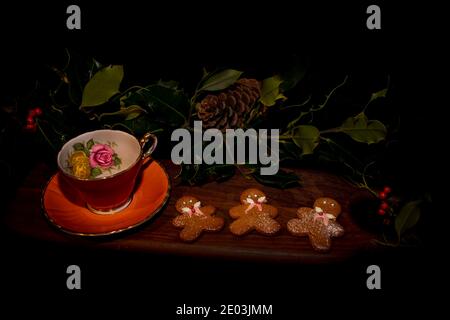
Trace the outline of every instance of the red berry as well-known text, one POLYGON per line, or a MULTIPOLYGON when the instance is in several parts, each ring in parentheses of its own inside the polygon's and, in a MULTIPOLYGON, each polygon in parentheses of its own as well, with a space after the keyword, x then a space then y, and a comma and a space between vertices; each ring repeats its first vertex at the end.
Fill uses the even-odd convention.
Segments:
POLYGON ((34 117, 30 115, 27 117, 27 123, 31 125, 34 124, 34 117))
POLYGON ((390 207, 389 206, 387 202, 383 201, 380 206, 381 209, 386 210, 390 207))
POLYGON ((384 192, 380 192, 379 194, 379 198, 383 200, 386 199, 386 193, 384 192))
POLYGON ((36 116, 38 116, 42 115, 42 109, 40 107, 36 107, 34 110, 36 116))
POLYGON ((379 216, 380 215, 385 215, 386 212, 384 211, 386 210, 380 209, 378 211, 379 216))
POLYGON ((36 116, 36 112, 35 109, 32 109, 28 111, 28 117, 35 117, 36 116))
POLYGON ((28 124, 25 126, 25 130, 30 132, 34 132, 36 129, 36 124, 28 124))
POLYGON ((392 192, 392 190, 389 186, 385 186, 383 192, 387 194, 392 192))

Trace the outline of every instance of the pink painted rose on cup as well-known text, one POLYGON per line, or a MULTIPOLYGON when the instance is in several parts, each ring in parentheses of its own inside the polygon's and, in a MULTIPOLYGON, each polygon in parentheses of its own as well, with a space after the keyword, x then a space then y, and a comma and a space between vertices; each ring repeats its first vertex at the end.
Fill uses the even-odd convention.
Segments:
POLYGON ((89 159, 90 163, 90 166, 93 168, 99 167, 105 169, 110 167, 115 164, 114 163, 114 150, 109 146, 105 144, 96 144, 91 148, 90 153, 89 159))
POLYGON ((122 162, 118 154, 114 151, 113 147, 118 145, 114 142, 109 141, 106 143, 95 142, 92 138, 88 142, 81 141, 72 145, 73 149, 73 152, 69 153, 68 166, 67 168, 72 174, 81 179, 92 179, 106 172, 111 174, 113 170, 120 170, 120 166, 122 162))

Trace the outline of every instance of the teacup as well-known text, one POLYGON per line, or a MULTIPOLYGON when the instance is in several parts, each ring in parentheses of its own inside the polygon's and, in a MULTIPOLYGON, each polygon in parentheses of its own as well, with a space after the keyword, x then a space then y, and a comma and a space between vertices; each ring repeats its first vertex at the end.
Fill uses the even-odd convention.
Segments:
POLYGON ((58 153, 57 162, 63 178, 67 179, 70 185, 79 192, 88 209, 97 214, 110 214, 118 212, 126 208, 131 202, 137 176, 145 160, 150 156, 157 146, 157 137, 149 132, 139 141, 133 136, 125 132, 117 130, 97 130, 82 134, 68 141, 58 153), (145 147, 151 139, 151 146, 145 151, 145 147))

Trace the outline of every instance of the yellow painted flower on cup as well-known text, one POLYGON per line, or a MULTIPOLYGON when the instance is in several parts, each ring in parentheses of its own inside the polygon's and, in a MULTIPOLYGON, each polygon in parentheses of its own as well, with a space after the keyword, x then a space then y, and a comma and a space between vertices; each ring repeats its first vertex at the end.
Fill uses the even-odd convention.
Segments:
POLYGON ((90 174, 91 174, 91 170, 89 162, 89 159, 83 151, 75 151, 71 156, 69 161, 72 168, 72 174, 78 178, 84 179, 89 178, 90 174))

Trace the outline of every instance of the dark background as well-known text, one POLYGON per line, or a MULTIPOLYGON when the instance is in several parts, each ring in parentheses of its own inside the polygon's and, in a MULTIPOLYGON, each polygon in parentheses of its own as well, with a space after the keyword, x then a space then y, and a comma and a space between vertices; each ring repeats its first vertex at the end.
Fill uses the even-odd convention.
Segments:
MULTIPOLYGON (((274 2, 250 1, 190 1, 177 2, 134 1, 100 2, 75 1, 81 8, 82 31, 65 28, 67 3, 34 2, 30 3, 17 2, 0 5, 0 34, 2 42, 0 66, 1 98, 8 99, 24 92, 43 71, 43 66, 52 62, 65 46, 91 56, 104 63, 125 64, 128 81, 147 83, 160 78, 180 80, 188 89, 199 79, 202 67, 233 67, 258 76, 268 76, 286 68, 294 56, 306 57, 320 74, 390 74, 396 84, 392 106, 402 119, 402 142, 398 160, 398 176, 413 189, 429 189, 435 175, 429 153, 423 151, 425 146, 432 147, 435 142, 431 121, 435 110, 421 99, 420 94, 426 86, 426 74, 432 63, 419 52, 429 50, 431 41, 424 30, 430 8, 419 4, 398 4, 377 2, 382 8, 382 30, 367 30, 365 25, 368 2, 283 1, 274 2)), ((425 248, 397 250, 357 257, 347 263, 325 266, 293 266, 200 260, 146 255, 73 250, 35 243, 4 233, 2 239, 3 254, 0 290, 9 295, 13 293, 32 298, 55 296, 69 302, 85 299, 90 302, 101 297, 110 297, 114 308, 125 307, 115 299, 131 298, 149 319, 159 312, 166 318, 173 318, 176 305, 186 303, 201 305, 228 303, 249 304, 274 304, 274 314, 292 315, 299 319, 307 306, 317 312, 340 312, 360 317, 367 316, 354 310, 356 306, 363 307, 372 314, 409 313, 415 308, 427 308, 423 298, 438 283, 435 279, 442 266, 433 251, 434 243, 430 239, 425 248), (65 267, 70 264, 80 264, 83 274, 83 290, 73 293, 65 289, 65 267), (379 264, 382 270, 382 291, 372 292, 365 288, 366 269, 369 264, 379 264)), ((13 183, 21 184, 19 174, 13 183)))

